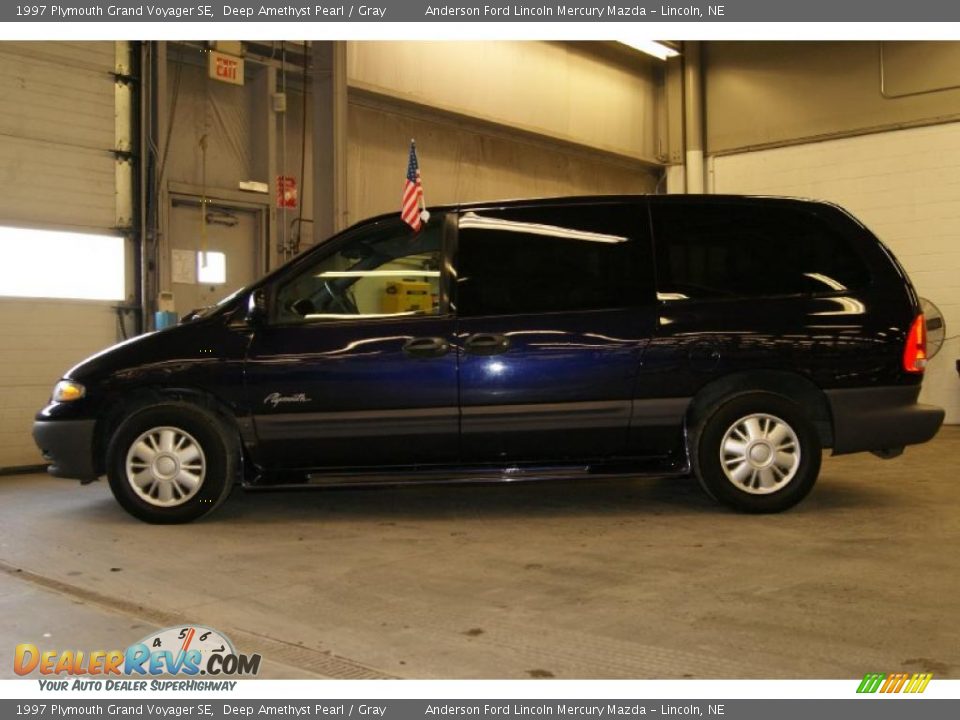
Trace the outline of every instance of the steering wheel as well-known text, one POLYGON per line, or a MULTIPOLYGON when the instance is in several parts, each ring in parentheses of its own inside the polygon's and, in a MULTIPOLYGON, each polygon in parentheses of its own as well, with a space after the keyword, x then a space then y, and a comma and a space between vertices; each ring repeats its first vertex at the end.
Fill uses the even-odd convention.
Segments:
POLYGON ((320 304, 325 312, 353 315, 359 314, 358 309, 353 299, 349 294, 346 288, 339 288, 329 280, 323 283, 323 287, 321 291, 322 297, 320 304))

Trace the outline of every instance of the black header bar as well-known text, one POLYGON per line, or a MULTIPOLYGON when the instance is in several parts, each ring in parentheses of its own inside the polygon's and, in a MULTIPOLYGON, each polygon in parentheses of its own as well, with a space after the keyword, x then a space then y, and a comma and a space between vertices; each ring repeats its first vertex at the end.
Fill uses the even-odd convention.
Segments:
POLYGON ((625 2, 606 3, 599 0, 568 0, 561 2, 526 0, 475 2, 460 0, 371 0, 367 4, 340 2, 306 2, 302 0, 267 0, 260 2, 189 2, 185 0, 111 0, 61 0, 60 4, 43 2, 3 3, 0 9, 0 21, 57 23, 70 22, 217 22, 246 23, 279 22, 320 23, 433 22, 595 22, 600 23, 623 22, 655 23, 670 22, 896 22, 960 22, 960 4, 953 0, 722 0, 708 3, 702 2, 635 3, 625 2))

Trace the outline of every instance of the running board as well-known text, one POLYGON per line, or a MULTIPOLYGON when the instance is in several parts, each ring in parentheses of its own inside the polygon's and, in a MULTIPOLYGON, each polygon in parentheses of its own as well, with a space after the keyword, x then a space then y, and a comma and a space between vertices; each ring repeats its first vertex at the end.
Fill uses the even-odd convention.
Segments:
POLYGON ((576 479, 600 480, 604 479, 683 476, 689 474, 689 468, 645 464, 628 466, 611 465, 595 466, 511 467, 499 469, 491 468, 466 471, 453 469, 445 470, 439 469, 403 470, 391 471, 310 472, 301 475, 304 479, 298 482, 261 483, 244 483, 244 489, 259 491, 302 489, 377 487, 441 484, 492 484, 522 482, 557 481, 576 479))

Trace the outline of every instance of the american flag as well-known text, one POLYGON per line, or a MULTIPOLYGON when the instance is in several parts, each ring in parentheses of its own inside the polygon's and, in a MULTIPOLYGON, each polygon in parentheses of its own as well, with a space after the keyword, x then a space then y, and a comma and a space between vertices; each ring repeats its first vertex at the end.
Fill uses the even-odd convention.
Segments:
POLYGON ((423 192, 419 167, 416 152, 415 143, 411 139, 407 171, 403 191, 401 213, 402 220, 408 224, 416 231, 421 228, 421 209, 423 201, 423 192))

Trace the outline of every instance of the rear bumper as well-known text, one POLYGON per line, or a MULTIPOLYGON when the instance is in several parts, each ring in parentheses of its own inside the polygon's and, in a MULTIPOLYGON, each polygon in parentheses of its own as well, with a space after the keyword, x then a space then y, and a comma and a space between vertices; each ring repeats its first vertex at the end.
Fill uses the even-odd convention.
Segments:
POLYGON ((834 455, 858 452, 891 450, 925 442, 934 437, 944 420, 944 410, 939 407, 917 403, 920 387, 916 385, 832 390, 826 391, 833 417, 834 455))
POLYGON ((45 460, 51 463, 47 471, 53 476, 91 481, 97 478, 93 454, 93 443, 95 420, 36 420, 33 426, 33 437, 45 460))

